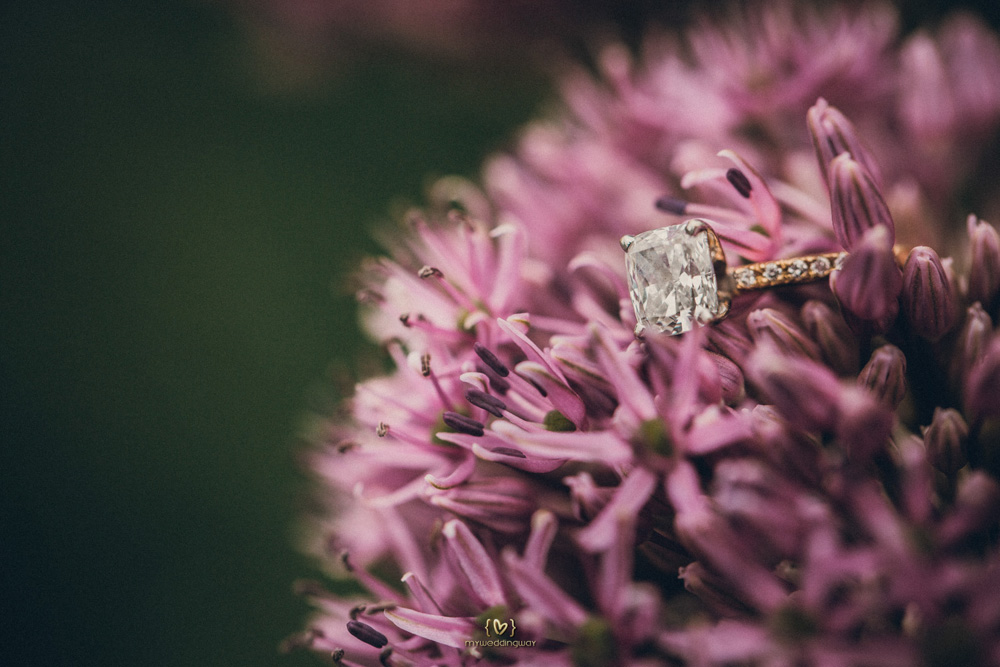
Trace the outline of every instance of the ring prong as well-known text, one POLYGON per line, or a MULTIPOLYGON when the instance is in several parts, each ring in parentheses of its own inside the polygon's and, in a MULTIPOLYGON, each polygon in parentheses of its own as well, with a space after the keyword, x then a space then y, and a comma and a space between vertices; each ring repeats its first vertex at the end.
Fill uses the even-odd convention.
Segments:
POLYGON ((636 338, 643 338, 646 328, 642 323, 637 323, 634 328, 634 334, 636 338))
POLYGON ((622 250, 627 251, 635 241, 635 237, 631 235, 625 235, 620 238, 620 243, 622 250))
POLYGON ((718 322, 724 319, 728 316, 732 300, 731 296, 725 296, 720 298, 719 308, 714 321, 718 322))
POLYGON ((707 231, 707 226, 703 220, 695 218, 687 220, 683 223, 685 231, 690 235, 693 236, 697 233, 707 231))

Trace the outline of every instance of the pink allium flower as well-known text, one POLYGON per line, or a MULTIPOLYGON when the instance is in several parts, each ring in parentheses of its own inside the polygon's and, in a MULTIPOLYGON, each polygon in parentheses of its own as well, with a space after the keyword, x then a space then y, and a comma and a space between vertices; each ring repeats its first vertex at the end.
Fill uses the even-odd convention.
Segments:
POLYGON ((1000 392, 1000 338, 994 334, 1000 260, 996 230, 960 207, 973 200, 987 219, 998 215, 997 191, 962 193, 1000 119, 1000 80, 982 69, 1000 60, 999 40, 969 16, 953 18, 938 31, 898 38, 894 14, 884 7, 809 11, 782 5, 741 15, 741 23, 702 25, 684 38, 651 37, 636 61, 618 46, 603 53, 599 78, 580 72, 563 80, 564 112, 527 128, 515 153, 495 157, 485 168, 482 193, 457 180, 440 184, 428 212, 414 214, 398 248, 365 268, 366 330, 388 349, 394 369, 359 384, 343 418, 332 419, 309 462, 322 484, 314 548, 335 576, 353 577, 365 591, 349 600, 306 584, 319 612, 300 641, 346 665, 584 664, 995 664, 1000 663, 1000 392), (731 264, 850 249, 831 281, 737 296, 727 320, 674 337, 652 333, 638 340, 617 238, 693 216, 712 219, 731 264), (920 244, 907 256, 893 241, 920 244))

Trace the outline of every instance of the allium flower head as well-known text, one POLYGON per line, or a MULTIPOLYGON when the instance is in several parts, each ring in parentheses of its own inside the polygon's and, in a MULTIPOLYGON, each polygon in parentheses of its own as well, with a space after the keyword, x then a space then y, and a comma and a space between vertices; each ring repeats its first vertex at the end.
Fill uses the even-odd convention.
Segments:
POLYGON ((638 57, 617 46, 601 54, 598 77, 580 71, 563 79, 564 111, 526 128, 516 149, 487 163, 481 190, 452 179, 435 188, 434 199, 462 201, 461 212, 430 202, 388 257, 364 267, 365 327, 391 357, 392 370, 359 383, 343 417, 329 420, 309 463, 322 482, 313 547, 335 576, 353 577, 365 591, 350 601, 307 584, 318 610, 310 631, 295 640, 330 653, 339 664, 439 665, 872 664, 1000 663, 1000 483, 1000 338, 995 337, 999 235, 980 215, 997 220, 996 192, 960 193, 1000 120, 1000 80, 980 70, 1000 53, 998 39, 969 16, 954 17, 937 32, 898 37, 893 12, 881 6, 812 10, 781 4, 738 13, 726 24, 705 23, 683 38, 651 36, 638 57), (848 249, 830 282, 737 294, 726 320, 674 337, 652 333, 637 339, 618 237, 690 218, 710 218, 731 265, 848 249), (893 242, 920 244, 907 254, 893 242), (971 199, 985 208, 963 212, 971 199))

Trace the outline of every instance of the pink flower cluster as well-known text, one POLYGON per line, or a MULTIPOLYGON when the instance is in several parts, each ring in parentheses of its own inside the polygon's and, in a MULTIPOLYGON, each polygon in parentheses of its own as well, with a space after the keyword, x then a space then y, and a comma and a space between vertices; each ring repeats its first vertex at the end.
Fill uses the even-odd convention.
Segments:
POLYGON ((394 369, 358 384, 345 418, 331 420, 309 463, 322 482, 314 548, 336 576, 353 576, 365 592, 348 598, 305 585, 319 610, 309 631, 293 640, 330 653, 339 664, 463 665, 479 663, 567 665, 1000 664, 1000 338, 993 333, 1000 305, 1000 234, 964 207, 995 217, 1000 201, 981 171, 985 148, 1000 125, 1000 41, 970 16, 955 16, 935 31, 899 37, 893 11, 880 6, 817 11, 784 4, 697 26, 682 38, 652 36, 636 59, 620 46, 602 53, 598 78, 582 71, 561 81, 565 111, 526 128, 515 153, 495 157, 485 168, 482 190, 460 180, 441 181, 393 255, 365 266, 366 329, 389 350, 394 369), (732 264, 844 249, 851 253, 829 282, 740 296, 726 321, 676 337, 650 334, 638 340, 617 237, 689 218, 711 218, 732 264), (516 642, 503 643, 487 633, 503 622, 516 642))

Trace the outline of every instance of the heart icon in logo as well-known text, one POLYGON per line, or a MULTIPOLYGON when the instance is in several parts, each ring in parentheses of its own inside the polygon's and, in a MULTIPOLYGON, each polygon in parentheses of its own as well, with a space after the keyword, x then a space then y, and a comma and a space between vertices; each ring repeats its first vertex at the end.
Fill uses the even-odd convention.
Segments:
POLYGON ((497 636, 502 636, 507 630, 510 625, 506 622, 501 623, 498 619, 493 619, 493 627, 494 631, 497 636))

